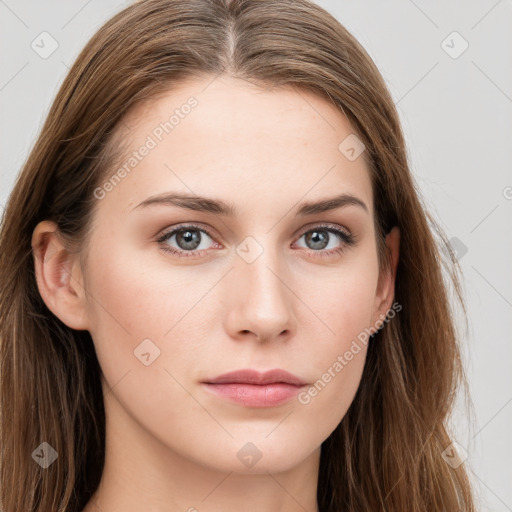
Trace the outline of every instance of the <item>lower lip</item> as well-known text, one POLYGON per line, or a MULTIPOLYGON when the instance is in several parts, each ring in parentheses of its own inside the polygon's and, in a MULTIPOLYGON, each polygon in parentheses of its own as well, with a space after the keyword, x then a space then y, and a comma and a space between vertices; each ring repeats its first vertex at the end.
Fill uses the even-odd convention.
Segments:
POLYGON ((299 386, 285 383, 276 383, 264 385, 260 385, 236 383, 219 384, 205 383, 205 386, 212 392, 218 395, 248 407, 271 407, 280 405, 290 400, 295 397, 303 386, 299 386))

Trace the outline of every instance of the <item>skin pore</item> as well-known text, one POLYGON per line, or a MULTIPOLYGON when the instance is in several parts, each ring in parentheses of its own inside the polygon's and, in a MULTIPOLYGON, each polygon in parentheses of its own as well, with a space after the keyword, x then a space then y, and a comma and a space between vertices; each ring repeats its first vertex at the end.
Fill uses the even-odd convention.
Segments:
POLYGON ((55 234, 56 224, 43 220, 32 233, 38 288, 49 309, 71 328, 90 331, 103 374, 106 418, 106 457, 101 486, 85 508, 86 512, 184 511, 317 511, 316 495, 321 443, 330 435, 346 413, 359 386, 366 355, 366 345, 306 404, 295 397, 280 406, 248 407, 212 394, 202 382, 236 369, 285 369, 312 386, 351 346, 361 332, 373 326, 392 307, 400 233, 395 227, 385 239, 393 255, 393 271, 379 276, 370 175, 362 155, 351 162, 337 147, 353 131, 347 119, 325 100, 312 93, 290 87, 266 90, 246 81, 226 76, 184 80, 165 95, 137 107, 125 118, 121 129, 128 148, 126 161, 151 138, 156 143, 125 176, 98 196, 87 254, 68 254, 55 234), (164 202, 139 205, 148 198, 168 193, 202 196, 232 205, 233 215, 187 208, 164 202), (335 209, 296 215, 303 203, 317 202, 343 194, 355 195, 367 208, 350 201, 335 209), (192 97, 198 102, 192 109, 182 108, 179 120, 168 133, 154 130, 192 97), (242 456, 248 454, 258 461, 251 465, 242 456), (189 226, 181 235, 168 231, 189 226), (163 249, 181 251, 181 256, 163 249))

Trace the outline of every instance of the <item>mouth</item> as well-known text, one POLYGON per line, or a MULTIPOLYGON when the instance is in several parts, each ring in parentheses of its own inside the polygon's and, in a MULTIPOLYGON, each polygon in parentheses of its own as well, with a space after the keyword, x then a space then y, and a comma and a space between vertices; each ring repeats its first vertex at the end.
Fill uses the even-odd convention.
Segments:
POLYGON ((268 371, 263 373, 250 369, 245 369, 227 373, 202 382, 206 390, 220 397, 240 404, 247 407, 272 407, 284 404, 296 396, 307 383, 298 377, 284 370, 278 369, 268 371))

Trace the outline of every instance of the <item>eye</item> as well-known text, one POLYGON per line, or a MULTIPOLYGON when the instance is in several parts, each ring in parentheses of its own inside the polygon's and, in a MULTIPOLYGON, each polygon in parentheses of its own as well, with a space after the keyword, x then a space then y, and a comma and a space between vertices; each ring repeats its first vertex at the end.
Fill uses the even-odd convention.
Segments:
POLYGON ((349 232, 330 225, 320 225, 305 232, 299 239, 305 237, 305 243, 309 245, 313 249, 306 247, 308 253, 322 257, 336 254, 340 254, 349 246, 353 246, 356 242, 356 238, 353 234, 349 232), (330 250, 323 250, 331 244, 330 250), (332 247, 331 241, 335 245, 332 247), (336 247, 336 241, 338 244, 336 247))
POLYGON ((208 248, 208 239, 212 239, 208 231, 202 227, 194 225, 188 225, 184 226, 180 226, 164 233, 157 241, 161 246, 164 251, 173 253, 181 256, 188 257, 195 256, 208 248), (170 246, 168 242, 174 239, 174 243, 178 246, 177 248, 170 246))
MULTIPOLYGON (((172 253, 182 257, 194 257, 202 254, 202 252, 208 249, 208 239, 213 240, 212 236, 208 230, 201 226, 190 224, 178 226, 162 234, 157 240, 158 243, 164 251, 172 253), (170 245, 171 242, 175 243, 177 247, 170 245)), ((349 232, 331 225, 320 225, 307 231, 298 240, 305 236, 305 241, 312 249, 307 247, 305 248, 310 255, 323 257, 342 253, 347 247, 354 245, 357 241, 356 236, 349 232), (339 245, 326 251, 325 248, 337 241, 339 245)), ((213 246, 220 247, 220 243, 214 242, 213 246)))

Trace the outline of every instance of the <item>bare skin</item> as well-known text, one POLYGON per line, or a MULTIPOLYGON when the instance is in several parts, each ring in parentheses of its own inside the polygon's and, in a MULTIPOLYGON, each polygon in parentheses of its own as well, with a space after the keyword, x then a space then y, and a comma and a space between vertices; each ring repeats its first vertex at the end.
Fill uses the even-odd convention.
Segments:
POLYGON ((393 258, 392 272, 379 274, 370 175, 363 156, 350 161, 337 147, 353 131, 347 119, 328 102, 311 93, 290 88, 265 90, 245 81, 224 76, 187 81, 130 113, 125 120, 128 155, 142 147, 150 134, 157 143, 118 184, 104 187, 96 205, 94 227, 86 254, 68 254, 55 234, 56 224, 45 220, 34 229, 33 240, 38 288, 49 309, 69 327, 90 331, 104 376, 106 427, 106 462, 100 487, 84 510, 88 512, 183 511, 215 512, 250 511, 318 511, 316 497, 321 444, 342 420, 360 384, 366 353, 366 344, 336 373, 332 367, 365 329, 376 325, 392 306, 400 235, 396 227, 385 239, 393 258), (279 406, 249 407, 212 394, 202 382, 229 371, 248 368, 264 371, 282 367, 312 386, 331 368, 331 379, 308 402, 294 398, 279 406), (233 217, 166 204, 137 206, 148 197, 168 192, 202 196, 231 203, 236 210, 233 217), (302 203, 320 201, 342 194, 355 196, 366 206, 350 203, 326 212, 295 215, 302 203), (198 101, 159 142, 154 129, 192 96, 198 101), (159 243, 158 239, 172 228, 189 225, 189 239, 172 234, 159 243), (353 235, 356 240, 352 246, 329 228, 353 235), (190 240, 201 241, 193 250, 190 240), (163 250, 174 248, 180 255, 163 250))

